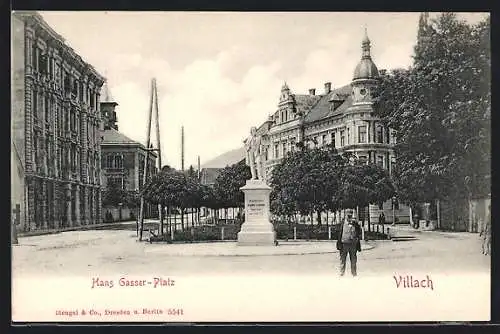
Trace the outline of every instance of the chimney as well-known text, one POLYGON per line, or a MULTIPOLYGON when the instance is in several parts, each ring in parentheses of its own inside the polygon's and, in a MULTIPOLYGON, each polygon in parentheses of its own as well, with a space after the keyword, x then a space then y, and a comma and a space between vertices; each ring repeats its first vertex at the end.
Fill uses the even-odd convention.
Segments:
POLYGON ((310 90, 309 88, 309 95, 314 96, 315 94, 315 88, 311 88, 310 90))
POLYGON ((331 91, 331 82, 326 82, 324 85, 325 90, 325 94, 329 94, 331 91))

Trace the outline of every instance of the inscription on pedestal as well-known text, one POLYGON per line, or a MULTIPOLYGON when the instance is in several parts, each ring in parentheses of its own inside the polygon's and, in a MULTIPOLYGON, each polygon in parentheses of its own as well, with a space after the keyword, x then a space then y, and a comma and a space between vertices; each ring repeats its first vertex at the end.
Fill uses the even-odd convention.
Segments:
POLYGON ((262 181, 260 180, 248 180, 246 186, 241 188, 245 196, 245 222, 242 224, 240 232, 238 234, 238 244, 243 245, 266 246, 275 245, 276 235, 274 231, 273 226, 269 220, 269 196, 271 188, 262 181))
POLYGON ((254 218, 261 218, 265 216, 265 211, 266 205, 264 200, 260 199, 254 199, 248 201, 248 207, 247 205, 248 211, 248 219, 250 220, 254 218))

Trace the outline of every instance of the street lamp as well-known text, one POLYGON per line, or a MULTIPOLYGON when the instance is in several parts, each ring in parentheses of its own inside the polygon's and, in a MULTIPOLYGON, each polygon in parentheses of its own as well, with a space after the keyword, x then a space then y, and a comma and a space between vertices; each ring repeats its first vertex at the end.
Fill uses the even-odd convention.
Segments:
POLYGON ((397 197, 393 196, 392 201, 392 225, 395 226, 395 204, 396 198, 397 197))
POLYGON ((122 219, 122 207, 123 203, 119 202, 121 203, 118 203, 119 209, 119 220, 121 223, 122 219))

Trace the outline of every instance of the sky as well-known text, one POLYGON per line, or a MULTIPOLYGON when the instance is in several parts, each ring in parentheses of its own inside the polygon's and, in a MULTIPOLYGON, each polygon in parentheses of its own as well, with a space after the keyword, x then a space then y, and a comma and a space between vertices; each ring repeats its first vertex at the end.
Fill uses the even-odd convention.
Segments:
MULTIPOLYGON (((379 70, 410 66, 416 37, 419 13, 331 12, 304 13, 294 12, 98 12, 40 12, 49 25, 66 39, 67 44, 106 78, 113 97, 118 104, 117 109, 119 131, 131 138, 144 144, 146 140, 147 122, 152 77, 157 81, 162 158, 162 164, 181 168, 181 125, 185 128, 185 166, 196 166, 198 155, 202 163, 230 150, 241 147, 252 126, 258 126, 276 111, 282 84, 286 81, 293 93, 307 94, 309 88, 316 88, 317 95, 323 92, 325 82, 331 82, 333 88, 349 84, 355 67, 361 56, 361 41, 366 27, 372 46, 372 57, 379 70)), ((460 17, 474 24, 487 15, 483 13, 459 13, 460 17)), ((153 122, 152 143, 156 142, 153 122)))

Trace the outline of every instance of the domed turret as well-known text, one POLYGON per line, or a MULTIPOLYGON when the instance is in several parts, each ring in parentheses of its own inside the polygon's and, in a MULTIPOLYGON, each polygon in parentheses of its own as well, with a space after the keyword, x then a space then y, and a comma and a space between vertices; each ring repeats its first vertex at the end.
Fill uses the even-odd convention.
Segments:
POLYGON ((362 41, 362 57, 355 69, 353 77, 353 80, 364 79, 376 79, 380 76, 377 68, 371 58, 370 49, 370 41, 367 34, 366 27, 365 29, 365 35, 362 41))

